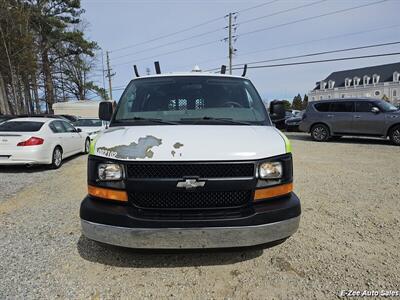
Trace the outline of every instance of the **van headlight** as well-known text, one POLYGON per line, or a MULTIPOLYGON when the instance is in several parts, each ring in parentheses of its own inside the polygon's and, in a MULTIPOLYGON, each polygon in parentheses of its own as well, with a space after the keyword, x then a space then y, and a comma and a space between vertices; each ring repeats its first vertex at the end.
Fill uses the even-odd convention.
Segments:
POLYGON ((123 168, 121 165, 113 163, 102 163, 98 165, 98 179, 102 181, 112 181, 121 180, 123 177, 123 168))
POLYGON ((264 162, 259 165, 259 170, 258 174, 260 179, 278 179, 282 178, 283 174, 282 162, 264 162))

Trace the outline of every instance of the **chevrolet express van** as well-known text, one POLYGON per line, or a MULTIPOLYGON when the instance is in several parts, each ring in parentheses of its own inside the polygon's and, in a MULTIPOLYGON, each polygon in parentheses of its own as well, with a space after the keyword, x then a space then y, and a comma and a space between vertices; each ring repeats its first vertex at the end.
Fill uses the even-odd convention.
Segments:
MULTIPOLYGON (((98 135, 92 143, 88 160, 88 194, 81 204, 80 214, 82 231, 87 238, 104 243, 133 248, 174 249, 243 247, 281 242, 296 232, 300 219, 300 201, 293 191, 293 166, 290 141, 272 124, 269 115, 257 91, 249 79, 237 76, 195 72, 175 74, 160 74, 136 78, 129 83, 114 110, 111 100, 100 103, 99 118, 110 122, 109 128, 98 135)), ((271 107, 272 110, 279 111, 279 107, 271 107)))

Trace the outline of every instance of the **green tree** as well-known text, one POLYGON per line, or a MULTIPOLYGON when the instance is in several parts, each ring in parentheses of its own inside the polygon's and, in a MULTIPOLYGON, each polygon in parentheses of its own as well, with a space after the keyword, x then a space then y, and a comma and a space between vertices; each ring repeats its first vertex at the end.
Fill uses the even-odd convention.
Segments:
POLYGON ((294 97, 291 108, 297 110, 302 110, 303 106, 302 99, 299 93, 298 95, 294 97))
POLYGON ((303 110, 306 109, 306 108, 308 104, 308 96, 306 93, 303 98, 302 107, 303 110))
MULTIPOLYGON (((66 74, 73 67, 76 77, 84 78, 84 84, 78 87, 78 93, 85 94, 89 90, 105 97, 105 91, 97 86, 88 78, 93 69, 93 64, 84 64, 94 56, 94 51, 98 49, 97 43, 87 40, 84 36, 85 28, 79 27, 82 23, 81 16, 83 12, 79 0, 0 0, 0 114, 14 114, 40 112, 42 98, 46 102, 48 110, 52 113, 52 105, 57 99, 64 86, 66 74), (74 66, 70 68, 72 60, 74 66)), ((62 94, 68 94, 65 90, 62 94)))
POLYGON ((283 102, 285 109, 285 110, 289 110, 291 108, 291 104, 290 101, 286 100, 282 99, 284 100, 280 100, 283 102))

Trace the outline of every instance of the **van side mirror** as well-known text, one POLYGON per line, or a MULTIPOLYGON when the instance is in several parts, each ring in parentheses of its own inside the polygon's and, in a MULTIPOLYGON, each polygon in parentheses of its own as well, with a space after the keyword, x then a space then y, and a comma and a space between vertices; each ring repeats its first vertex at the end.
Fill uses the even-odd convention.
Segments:
POLYGON ((80 128, 76 128, 76 132, 80 133, 81 131, 82 133, 82 129, 80 128))
POLYGON ((380 110, 379 108, 374 106, 374 107, 371 108, 371 112, 375 114, 377 114, 381 111, 380 110))
POLYGON ((275 123, 285 119, 286 114, 285 109, 284 103, 283 101, 275 100, 270 103, 269 113, 270 113, 271 120, 275 123))
POLYGON ((101 101, 99 107, 99 118, 104 121, 110 121, 113 113, 113 102, 111 101, 101 101))

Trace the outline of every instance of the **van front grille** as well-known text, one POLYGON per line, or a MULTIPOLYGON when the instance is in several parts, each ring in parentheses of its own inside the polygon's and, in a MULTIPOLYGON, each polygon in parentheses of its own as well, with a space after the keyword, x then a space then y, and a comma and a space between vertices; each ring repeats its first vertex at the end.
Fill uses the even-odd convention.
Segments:
POLYGON ((127 165, 127 173, 129 178, 181 178, 188 177, 211 178, 223 178, 254 177, 254 163, 191 163, 177 164, 158 163, 154 164, 144 164, 140 163, 127 165))
POLYGON ((201 209, 224 208, 243 207, 248 205, 251 195, 251 191, 203 191, 199 192, 189 191, 170 191, 166 192, 133 192, 129 193, 129 201, 135 206, 139 208, 150 209, 201 209))

